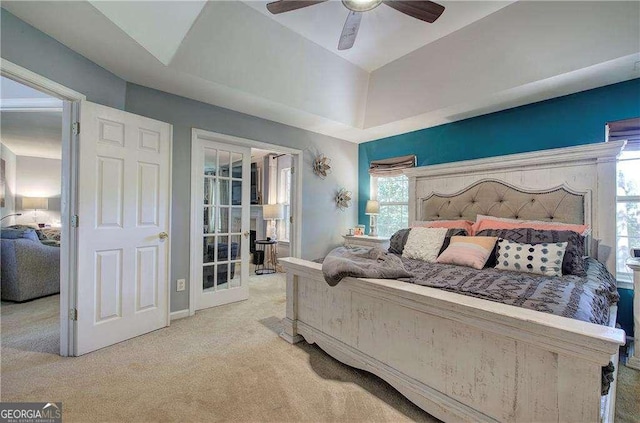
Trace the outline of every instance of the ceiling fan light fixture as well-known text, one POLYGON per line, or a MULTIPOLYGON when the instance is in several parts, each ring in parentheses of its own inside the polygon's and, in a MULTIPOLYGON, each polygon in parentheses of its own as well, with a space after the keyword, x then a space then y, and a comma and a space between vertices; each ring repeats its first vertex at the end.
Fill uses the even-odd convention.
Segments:
POLYGON ((373 9, 379 6, 382 2, 382 0, 342 0, 343 5, 348 9, 355 12, 365 12, 373 9))

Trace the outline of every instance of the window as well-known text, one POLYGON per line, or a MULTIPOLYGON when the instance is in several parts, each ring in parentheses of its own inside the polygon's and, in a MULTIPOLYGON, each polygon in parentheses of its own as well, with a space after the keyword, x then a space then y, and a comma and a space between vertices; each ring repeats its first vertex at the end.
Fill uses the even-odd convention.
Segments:
POLYGON ((619 158, 617 166, 617 213, 616 228, 617 241, 616 268, 618 281, 632 282, 632 273, 625 263, 629 256, 629 248, 640 248, 640 170, 640 150, 624 150, 619 158))
POLYGON ((408 227, 408 203, 409 199, 408 178, 405 175, 386 177, 371 177, 371 196, 380 202, 380 213, 377 220, 377 230, 379 236, 389 237, 398 230, 404 228, 408 227))
POLYGON ((281 241, 288 242, 290 237, 290 226, 291 228, 290 220, 291 210, 290 206, 291 190, 291 168, 282 168, 279 176, 278 197, 278 203, 284 204, 285 216, 283 220, 278 221, 278 239, 281 241))

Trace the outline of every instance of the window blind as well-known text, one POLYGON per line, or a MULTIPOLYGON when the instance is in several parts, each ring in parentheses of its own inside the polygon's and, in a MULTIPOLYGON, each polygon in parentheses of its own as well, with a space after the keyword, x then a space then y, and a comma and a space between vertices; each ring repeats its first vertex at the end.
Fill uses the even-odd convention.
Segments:
POLYGON ((371 160, 369 168, 369 174, 373 176, 384 177, 397 176, 403 174, 403 170, 409 168, 416 166, 417 156, 415 155, 404 156, 372 161, 371 160))
POLYGON ((627 145, 625 146, 625 150, 633 150, 637 151, 640 150, 640 118, 634 118, 612 122, 607 123, 608 129, 608 140, 610 141, 627 140, 627 145))

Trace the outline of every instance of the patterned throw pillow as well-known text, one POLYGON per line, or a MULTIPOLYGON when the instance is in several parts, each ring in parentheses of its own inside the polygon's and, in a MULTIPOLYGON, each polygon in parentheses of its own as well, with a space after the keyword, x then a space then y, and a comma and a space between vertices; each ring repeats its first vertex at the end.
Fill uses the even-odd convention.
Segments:
POLYGON ((497 239, 496 237, 492 237, 476 236, 474 237, 452 236, 449 247, 437 258, 437 263, 460 265, 477 269, 482 269, 487 260, 492 252, 497 239))
MULTIPOLYGON (((402 255, 407 239, 411 230, 410 227, 406 229, 401 229, 396 232, 391 236, 390 241, 390 245, 388 251, 390 253, 402 255)), ((464 236, 468 235, 467 231, 463 229, 457 228, 449 228, 446 233, 445 238, 441 247, 438 255, 442 253, 448 246, 450 242, 451 236, 464 236)))
MULTIPOLYGON (((581 235, 572 231, 563 231, 541 230, 526 228, 508 230, 502 229, 489 229, 481 231, 478 235, 489 236, 493 236, 520 243, 534 244, 545 243, 553 243, 564 242, 568 243, 563 260, 562 273, 566 274, 586 277, 586 268, 584 259, 585 253, 585 238, 581 235)), ((487 265, 491 267, 495 267, 495 254, 488 261, 487 265)))
POLYGON ((435 262, 443 243, 448 230, 445 228, 412 228, 408 236, 402 255, 404 257, 425 261, 431 263, 435 262))
POLYGON ((496 269, 539 274, 547 276, 562 276, 562 263, 565 252, 567 246, 567 242, 531 244, 518 243, 503 239, 498 239, 497 248, 498 248, 496 269))

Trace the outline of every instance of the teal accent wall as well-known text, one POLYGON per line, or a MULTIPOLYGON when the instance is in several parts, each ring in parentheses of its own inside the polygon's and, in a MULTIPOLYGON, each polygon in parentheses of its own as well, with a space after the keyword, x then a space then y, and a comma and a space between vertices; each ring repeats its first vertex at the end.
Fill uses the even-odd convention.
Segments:
POLYGON ((618 291, 620 295, 620 299, 618 305, 618 322, 625 331, 628 336, 633 336, 633 301, 634 291, 629 289, 625 289, 619 288, 618 291))
POLYGON ((416 153, 419 166, 429 165, 586 144, 604 142, 605 122, 625 119, 640 116, 640 78, 557 98, 425 129, 359 144, 359 223, 368 225, 369 220, 363 211, 370 194, 368 168, 369 161, 416 153))
MULTIPOLYGON (((429 165, 586 144, 604 142, 605 123, 640 116, 640 78, 481 116, 360 144, 359 149, 359 176, 358 221, 368 226, 369 220, 363 211, 370 194, 369 161, 416 153, 419 166, 429 165)), ((632 328, 631 306, 633 291, 620 290, 622 297, 619 312, 619 320, 629 334, 632 328)))

